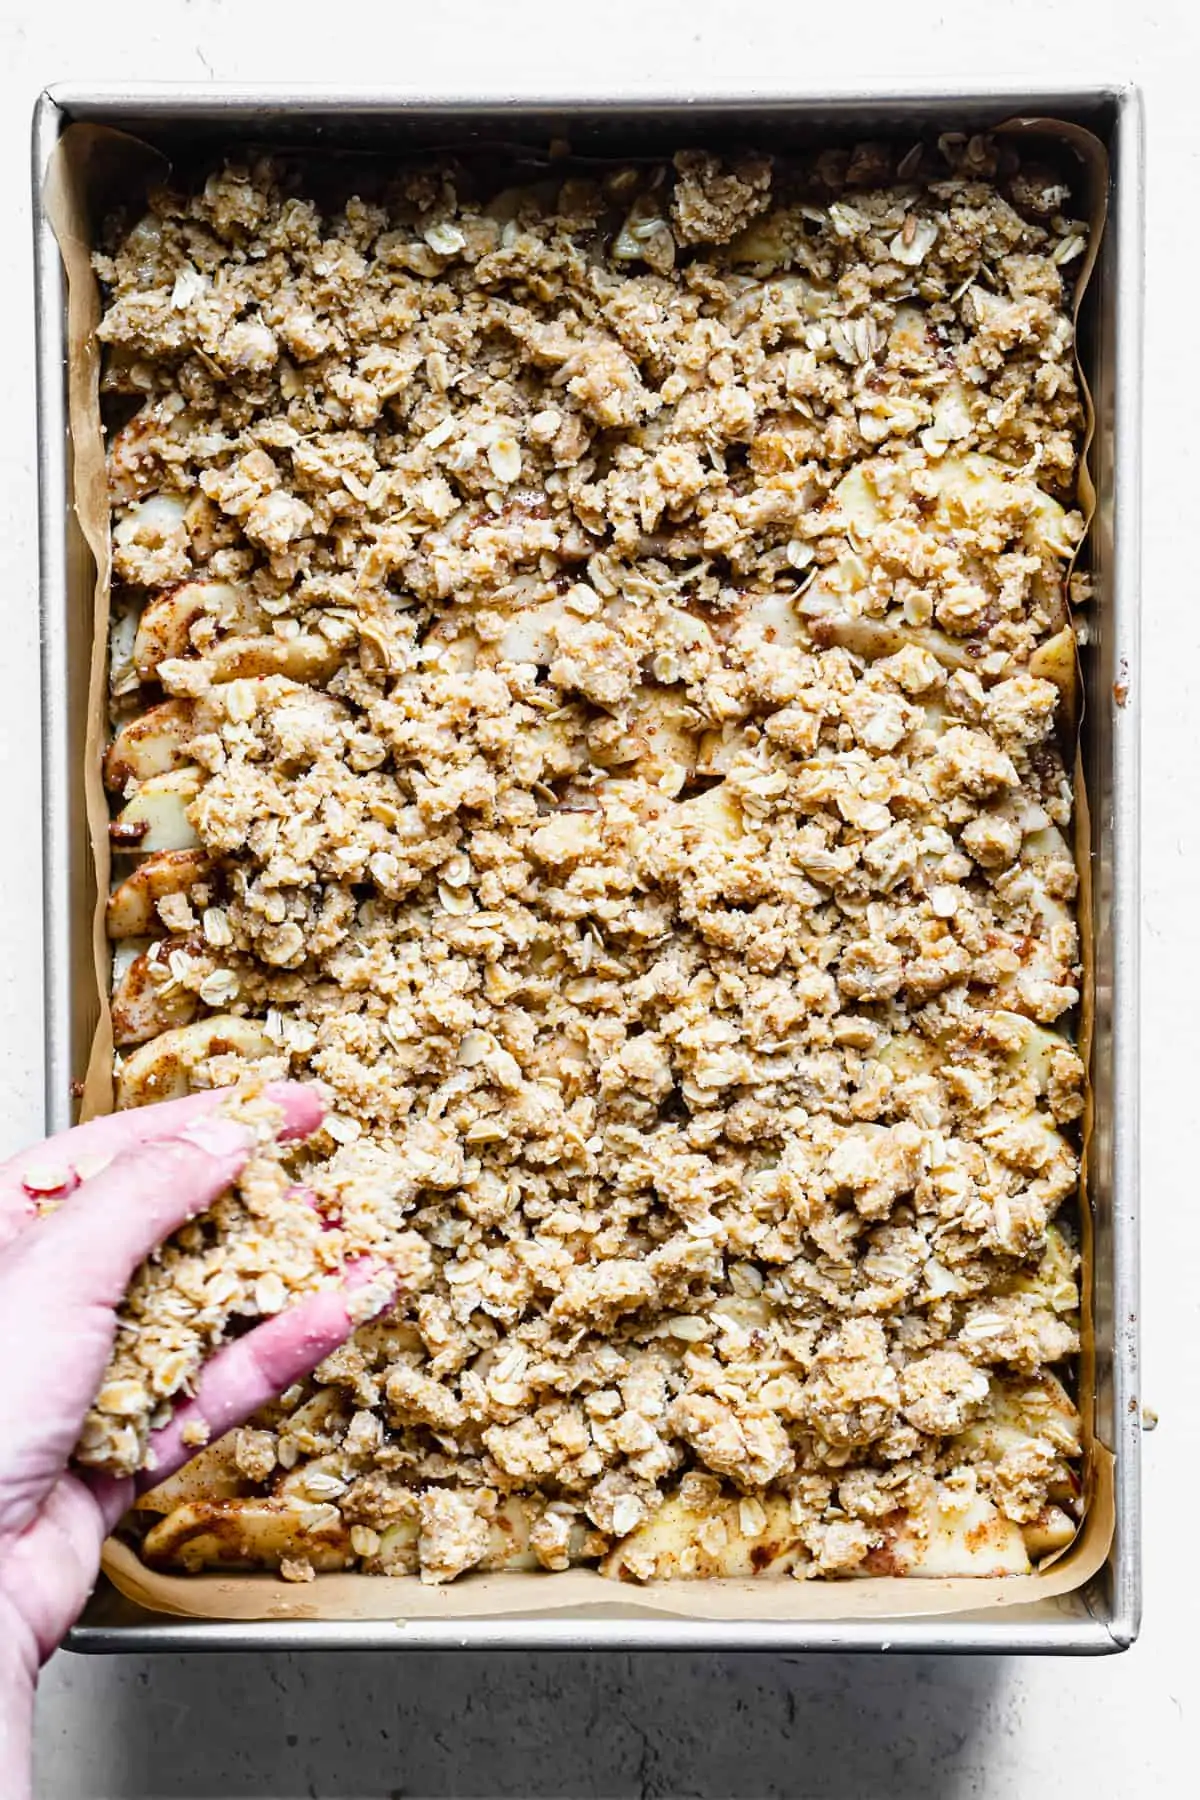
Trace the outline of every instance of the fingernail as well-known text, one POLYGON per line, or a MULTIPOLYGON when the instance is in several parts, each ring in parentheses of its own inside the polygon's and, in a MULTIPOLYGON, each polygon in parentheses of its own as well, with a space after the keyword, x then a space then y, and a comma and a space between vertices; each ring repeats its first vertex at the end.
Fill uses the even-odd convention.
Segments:
POLYGON ((209 1114, 182 1126, 174 1135, 179 1140, 194 1144, 215 1158, 225 1158, 246 1153, 253 1148, 255 1137, 253 1131, 234 1120, 209 1114))
POLYGON ((26 1194, 34 1198, 63 1194, 72 1190, 77 1184, 75 1172, 66 1164, 44 1162, 30 1165, 22 1174, 21 1181, 26 1194))
POLYGON ((355 1325, 360 1325, 380 1315, 393 1304, 396 1296, 396 1280, 394 1275, 372 1259, 364 1258, 346 1265, 343 1274, 343 1282, 350 1295, 346 1308, 347 1314, 355 1325))
POLYGON ((280 1137, 290 1139, 308 1136, 316 1128, 327 1109, 326 1099, 318 1087, 311 1083, 272 1083, 264 1091, 266 1097, 287 1111, 289 1102, 294 1103, 298 1091, 302 1091, 309 1102, 315 1107, 317 1118, 312 1125, 299 1125, 286 1119, 280 1130, 280 1137))

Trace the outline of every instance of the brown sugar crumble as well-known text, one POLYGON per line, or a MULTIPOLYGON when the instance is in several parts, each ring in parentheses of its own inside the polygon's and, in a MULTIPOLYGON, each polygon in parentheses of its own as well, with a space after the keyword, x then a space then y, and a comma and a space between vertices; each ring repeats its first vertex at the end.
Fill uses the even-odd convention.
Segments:
MULTIPOLYGON (((273 1566, 291 1581, 334 1567, 447 1581, 473 1568, 598 1566, 612 1577, 1020 1573, 1071 1539, 1079 1515, 1079 1418, 1059 1378, 1078 1347, 1078 1256, 1071 1224, 1084 1072, 1069 1031, 1081 990, 1070 794, 1059 738, 1072 716, 1075 649, 1065 585, 1085 523, 1073 503, 1083 426, 1068 287, 1087 243, 1059 176, 995 140, 948 136, 926 148, 872 144, 786 159, 685 150, 664 164, 565 165, 496 194, 469 163, 389 168, 329 205, 299 163, 228 163, 185 192, 166 192, 100 256, 113 515, 112 745, 106 761, 122 875, 111 899, 119 1103, 282 1074, 323 1082, 331 1107, 322 1131, 182 1234, 132 1295, 118 1348, 169 1401, 231 1316, 264 1313, 311 1277, 319 1213, 404 1264, 400 1301, 281 1399, 144 1500, 142 1554, 164 1567, 273 1566)), ((91 1460, 136 1459, 152 1407, 95 1414, 91 1460)))

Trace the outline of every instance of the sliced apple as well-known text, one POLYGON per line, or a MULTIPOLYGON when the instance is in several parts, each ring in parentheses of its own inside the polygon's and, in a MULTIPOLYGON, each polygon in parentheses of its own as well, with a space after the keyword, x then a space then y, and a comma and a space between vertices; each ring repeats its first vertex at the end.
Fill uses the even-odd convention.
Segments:
MULTIPOLYGON (((1054 1022, 1044 1011, 1045 986, 1072 989, 1078 978, 1072 959, 1077 938, 1077 923, 1071 905, 1051 891, 1043 870, 1045 860, 1070 860, 1064 837, 1050 825, 1026 838, 1019 859, 1027 871, 1029 908, 1035 919, 1031 930, 1004 933, 1021 966, 998 983, 995 996, 1005 1008, 1049 1024, 1054 1022)), ((1059 1016, 1072 1004, 1068 1000, 1056 1009, 1059 1016)))
MULTIPOLYGON (((740 645, 747 647, 760 643, 778 649, 807 647, 808 635, 803 620, 798 612, 794 593, 789 590, 750 596, 743 607, 732 616, 732 634, 740 645)), ((722 626, 716 626, 715 633, 718 637, 728 635, 722 626)))
POLYGON ((593 759, 600 767, 615 768, 655 784, 671 771, 682 771, 677 780, 680 787, 695 768, 697 749, 696 715, 679 690, 647 684, 635 689, 628 708, 628 728, 614 745, 601 742, 592 748, 593 759))
POLYGON ((122 980, 136 959, 156 941, 153 936, 141 936, 136 938, 128 939, 114 945, 112 953, 112 983, 114 987, 122 980))
POLYGON ((119 1110, 174 1098, 180 1098, 192 1091, 192 1077, 197 1066, 217 1056, 232 1055, 251 1062, 278 1052, 257 1022, 231 1015, 215 1015, 200 1021, 167 1031, 121 1058, 117 1081, 116 1105, 119 1110))
POLYGON ((144 1043, 166 1031, 189 1023, 199 1009, 199 1001, 196 994, 172 979, 168 963, 172 953, 189 948, 189 940, 177 937, 158 940, 134 957, 119 975, 114 958, 114 988, 111 1004, 114 1043, 121 1048, 144 1043))
MULTIPOLYGON (((338 1430, 347 1423, 345 1397, 338 1388, 319 1388, 304 1398, 280 1419, 279 1430, 299 1439, 300 1448, 311 1450, 316 1436, 331 1430, 338 1430), (305 1434, 313 1434, 309 1442, 305 1444, 305 1434)), ((387 1319, 375 1330, 386 1330, 391 1321, 387 1319)))
POLYGON ((556 597, 537 605, 526 608, 514 614, 497 645, 484 647, 487 660, 496 659, 516 663, 529 663, 544 667, 552 662, 557 652, 556 624, 567 614, 563 599, 556 597))
POLYGON ((1030 1018, 1051 1022, 1066 1013, 1074 1003, 1070 997, 1075 990, 1073 972, 1041 939, 1008 935, 1008 945, 1020 959, 1020 969, 1002 976, 993 990, 995 998, 1004 1008, 1024 1014, 1030 1018), (1060 990, 1057 995, 1050 994, 1051 989, 1060 990))
POLYGON ((135 852, 150 852, 193 849, 199 846, 199 839, 188 817, 188 809, 199 793, 203 777, 196 767, 185 767, 155 776, 142 783, 109 827, 114 847, 135 852))
POLYGON ((743 813, 729 783, 724 780, 715 786, 676 804, 669 815, 673 822, 697 828, 710 840, 726 846, 733 846, 744 836, 743 813))
POLYGON ((115 501, 131 505, 151 485, 162 477, 163 464, 155 446, 165 438, 178 442, 191 427, 182 396, 173 394, 159 400, 147 402, 110 440, 106 460, 109 491, 115 501))
POLYGON ((530 1546, 530 1532, 540 1510, 518 1496, 508 1494, 501 1501, 494 1516, 489 1521, 489 1548, 479 1568, 489 1571, 523 1569, 535 1569, 540 1566, 535 1553, 530 1546))
POLYGON ((461 607, 449 607, 441 614, 421 643, 422 660, 441 670, 471 672, 480 660, 482 648, 468 610, 461 607))
POLYGON ((1072 1542, 1078 1530, 1078 1522, 1061 1508, 1053 1504, 1045 1506, 1034 1519, 1020 1527, 1026 1550, 1031 1561, 1039 1562, 1048 1555, 1062 1551, 1072 1542))
POLYGON ((212 616, 222 623, 238 622, 244 629, 261 623, 262 615, 243 587, 236 584, 198 581, 184 582, 159 594, 146 605, 139 622, 134 642, 133 659, 140 678, 145 681, 154 680, 161 661, 184 656, 191 650, 191 628, 204 615, 212 616))
POLYGON ((948 456, 938 465, 940 477, 937 487, 939 507, 951 524, 971 523, 1006 508, 1015 488, 1023 506, 1029 506, 1023 537, 1029 546, 1064 561, 1072 555, 1076 541, 1068 527, 1067 509, 1021 472, 984 453, 972 452, 959 456, 948 456))
POLYGON ((1062 834, 1056 827, 1051 826, 1024 838, 1019 861, 1029 871, 1032 891, 1031 897, 1034 910, 1041 919, 1046 933, 1067 931, 1075 925, 1075 915, 1072 905, 1051 891, 1046 877, 1045 864, 1049 861, 1072 861, 1071 853, 1062 834))
POLYGON ((135 1501, 135 1511, 165 1515, 173 1512, 177 1507, 195 1502, 203 1503, 228 1499, 245 1493, 251 1484, 238 1468, 234 1456, 235 1434, 231 1432, 199 1451, 188 1463, 135 1501))
POLYGON ((570 729, 566 720, 547 717, 520 727, 514 743, 514 751, 521 778, 549 782, 583 771, 591 759, 581 737, 570 729))
POLYGON ((1078 683, 1077 644, 1073 627, 1067 625, 1061 630, 1038 646, 1030 658, 1029 671, 1031 675, 1049 681, 1059 690, 1064 715, 1068 725, 1074 721, 1078 683))
POLYGON ((119 698, 137 691, 139 680, 133 658, 138 624, 141 609, 127 596, 114 595, 109 626, 109 683, 111 696, 119 698))
POLYGON ((277 1568, 284 1558, 304 1558, 320 1571, 348 1568, 354 1558, 348 1527, 334 1507, 301 1504, 285 1498, 242 1497, 225 1499, 195 1500, 176 1507, 150 1529, 141 1547, 145 1561, 154 1567, 176 1567, 192 1574, 206 1568, 277 1568))
POLYGON ((734 1496, 724 1497, 698 1511, 686 1506, 678 1494, 671 1497, 611 1550, 600 1565, 600 1573, 609 1579, 738 1578, 783 1574, 808 1559, 784 1495, 768 1493, 750 1500, 734 1496))
MULTIPOLYGON (((1075 549, 1064 508, 1020 471, 985 453, 948 454, 921 467, 921 491, 934 495, 934 521, 948 529, 973 527, 986 518, 1011 511, 1014 501, 1025 519, 1022 538, 1031 547, 1065 560, 1075 549)), ((856 465, 834 488, 834 496, 849 528, 865 535, 888 516, 887 498, 879 491, 877 466, 867 462, 856 465)), ((890 486, 907 498, 912 488, 912 474, 906 471, 896 475, 889 471, 890 486)))
POLYGON ((1046 1437, 1066 1456, 1078 1453, 1081 1425, 1079 1413, 1061 1382, 1049 1372, 1034 1377, 1013 1379, 993 1378, 984 1412, 952 1440, 956 1451, 996 1463, 1010 1450, 1026 1444, 1035 1437, 1046 1437))
MULTIPOLYGON (((1079 1310, 1078 1255, 1058 1224, 1052 1223, 1046 1229, 1044 1247, 1037 1265, 1033 1269, 1017 1264, 1018 1272, 1003 1279, 997 1290, 1006 1293, 1026 1293, 1034 1296, 1051 1311, 1061 1316, 1076 1315, 1079 1310)), ((1066 1419, 1077 1419, 1065 1389, 1054 1392, 1053 1405, 1066 1419)))
POLYGON ((933 627, 918 627, 850 613, 826 609, 830 591, 814 584, 806 593, 800 605, 809 613, 812 640, 821 647, 835 646, 845 649, 869 662, 893 655, 909 646, 926 650, 945 668, 974 670, 977 663, 971 640, 952 638, 933 627))
POLYGON ((746 746, 745 731, 740 725, 726 724, 720 728, 706 731, 700 737, 695 772, 701 777, 725 776, 746 746))
POLYGON ((122 792, 130 781, 140 782, 178 768, 187 761, 184 746, 195 733, 193 705, 187 700, 173 699, 153 707, 120 728, 103 759, 105 784, 114 791, 122 792))
MULTIPOLYGON (((543 1510, 541 1505, 515 1494, 502 1497, 496 1512, 489 1521, 489 1548, 479 1566, 484 1572, 517 1569, 534 1570, 542 1566, 531 1544, 532 1531, 543 1510)), ((572 1564, 582 1560, 585 1542, 592 1533, 586 1519, 576 1518, 570 1522, 565 1553, 572 1564)))
MULTIPOLYGON (((989 1022, 1004 1028, 1009 1048, 995 1052, 1015 1071, 1022 1071, 1032 1076, 1038 1095, 1044 1094, 1048 1086, 1053 1058, 1070 1044, 1061 1032, 1043 1027, 1021 1014, 998 1009, 989 1013, 989 1022)), ((908 1075, 934 1072, 944 1058, 940 1043, 911 1032, 896 1032, 877 1053, 877 1058, 898 1074, 908 1075)))
MULTIPOLYGON (((1043 1168, 1052 1164, 1069 1165, 1073 1154, 1068 1140, 1056 1127, 1047 1113, 1037 1110, 1023 1116, 1022 1127, 1030 1141, 1038 1146, 1043 1168)), ((988 1142, 987 1136, 981 1133, 985 1147, 988 1142)))
POLYGON ((900 1079, 935 1073, 942 1063, 943 1053, 939 1045, 912 1032, 897 1032, 876 1053, 876 1059, 890 1069, 900 1079))
POLYGON ((218 641, 206 654, 215 683, 255 677, 284 676, 298 683, 310 683, 326 679, 333 674, 343 659, 343 652, 322 635, 315 633, 301 633, 288 639, 265 635, 234 636, 218 641))
POLYGON ((833 495, 848 529, 867 533, 884 518, 884 506, 873 478, 874 472, 871 463, 858 463, 834 487, 833 495))
POLYGON ((945 443, 970 437, 974 428, 971 403, 971 391, 954 375, 935 401, 931 430, 933 438, 945 443))
MULTIPOLYGON (((337 1451, 307 1457, 291 1469, 276 1476, 272 1484, 274 1495, 292 1503, 311 1504, 320 1498, 338 1497, 333 1487, 333 1481, 340 1481, 344 1489, 349 1483, 346 1459, 337 1451), (329 1494, 324 1495, 319 1492, 320 1484, 328 1482, 329 1494)), ((293 1421, 285 1421, 285 1428, 293 1435, 293 1421)))
POLYGON ((148 856, 134 871, 115 888, 107 903, 106 920, 109 938, 120 940, 149 936, 158 928, 157 901, 170 895, 186 892, 210 873, 210 864, 203 853, 194 849, 161 851, 148 856))
POLYGON ((114 548, 118 554, 123 550, 146 542, 161 542, 177 533, 186 532, 187 501, 179 495, 157 494, 135 503, 114 524, 112 534, 114 548))
POLYGON ((1020 1014, 1000 1012, 994 1016, 1008 1025, 1019 1042, 1006 1059, 1012 1068, 1021 1070, 1032 1077, 1039 1095, 1044 1095, 1048 1088, 1054 1056, 1068 1047, 1068 1041, 1061 1033, 1046 1028, 1020 1014))
POLYGON ((814 577, 799 602, 801 612, 813 622, 813 635, 819 643, 835 643, 870 658, 889 654, 908 643, 927 648, 949 667, 973 668, 983 644, 945 634, 932 627, 907 625, 897 614, 871 617, 859 597, 870 584, 865 541, 894 514, 901 516, 919 499, 925 514, 925 529, 948 537, 998 516, 1013 518, 1012 534, 1042 561, 1033 583, 1037 603, 1051 618, 1054 635, 1038 648, 1035 672, 1059 686, 1069 707, 1074 699, 1074 640, 1066 621, 1061 565, 1073 552, 1075 540, 1065 509, 1026 476, 982 452, 949 454, 920 466, 920 493, 914 496, 918 471, 866 462, 856 465, 838 484, 833 494, 849 537, 863 552, 850 549, 814 577))
POLYGON ((976 1494, 963 1503, 963 1496, 946 1494, 939 1486, 925 1506, 885 1529, 888 1541, 882 1551, 873 1552, 862 1572, 934 1578, 1005 1576, 1029 1573, 1030 1563, 1020 1526, 1005 1518, 984 1494, 976 1494))
POLYGON ((787 228, 787 215, 778 210, 754 221, 737 234, 730 246, 729 253, 734 263, 751 263, 764 266, 786 266, 792 259, 792 251, 787 228))
POLYGON ((1038 806, 1021 813, 1024 835, 1020 859, 1022 863, 1034 867, 1048 859, 1072 860, 1071 850, 1063 833, 1038 806))
POLYGON ((419 1566, 418 1545, 420 1532, 418 1519, 415 1514, 411 1517, 394 1520, 381 1528, 379 1550, 365 1561, 366 1571, 372 1574, 379 1573, 391 1575, 416 1575, 419 1566))
MULTIPOLYGON (((177 1477, 138 1504, 149 1511, 157 1495, 181 1498, 151 1529, 143 1543, 143 1554, 150 1565, 178 1567, 193 1573, 209 1567, 277 1568, 284 1558, 307 1558, 319 1572, 348 1567, 355 1557, 349 1529, 332 1504, 313 1499, 305 1490, 311 1474, 340 1466, 336 1456, 305 1463, 284 1477, 271 1497, 238 1496, 228 1458, 212 1468, 216 1486, 233 1492, 202 1494, 177 1477)), ((531 1528, 542 1510, 518 1496, 505 1496, 488 1524, 489 1547, 478 1566, 483 1571, 534 1569, 540 1566, 530 1543, 531 1528)), ((392 1521, 381 1533, 380 1549, 366 1561, 381 1572, 410 1572, 416 1569, 420 1530, 417 1516, 392 1521)), ((587 1531, 586 1522, 576 1520, 569 1531, 568 1556, 578 1562, 587 1531)))
POLYGON ((492 667, 499 662, 524 663, 547 668, 557 653, 556 624, 569 614, 562 596, 556 595, 547 600, 523 604, 520 586, 492 604, 507 620, 500 637, 484 641, 478 635, 470 608, 458 606, 447 608, 424 640, 424 649, 435 655, 439 665, 468 670, 478 666, 492 667))

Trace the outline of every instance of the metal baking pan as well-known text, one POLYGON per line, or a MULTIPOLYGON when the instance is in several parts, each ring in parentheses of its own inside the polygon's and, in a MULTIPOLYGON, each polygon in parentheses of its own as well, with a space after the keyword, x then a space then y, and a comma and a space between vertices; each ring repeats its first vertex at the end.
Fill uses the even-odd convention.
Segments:
POLYGON ((1109 151, 1112 190, 1108 227, 1081 321, 1081 354, 1097 407, 1092 462, 1099 497, 1090 550, 1099 588, 1082 657, 1086 697, 1084 755, 1090 801, 1095 909, 1096 1005, 1089 1188, 1095 1218, 1094 1309, 1097 1344, 1097 1435, 1115 1451, 1117 1528, 1109 1560, 1087 1587, 1063 1598, 951 1617, 781 1623, 657 1618, 625 1608, 618 1597, 589 1616, 342 1623, 293 1620, 225 1624, 143 1612, 102 1581, 68 1642, 76 1650, 461 1647, 883 1650, 1104 1653, 1128 1647, 1137 1633, 1140 1608, 1137 1169, 1138 1105, 1138 764, 1139 456, 1143 198, 1141 100, 1135 87, 1115 86, 999 91, 976 88, 735 99, 677 96, 665 99, 490 102, 316 90, 51 88, 37 102, 32 130, 37 289, 44 791, 47 1130, 60 1130, 73 1121, 72 1087, 83 1074, 95 1015, 81 762, 94 576, 70 503, 63 280, 58 251, 41 205, 42 176, 61 132, 74 120, 112 126, 171 148, 273 140, 295 145, 407 150, 479 140, 569 138, 575 146, 644 151, 732 139, 783 147, 818 134, 870 136, 935 128, 982 129, 1019 114, 1075 121, 1099 136, 1109 151))

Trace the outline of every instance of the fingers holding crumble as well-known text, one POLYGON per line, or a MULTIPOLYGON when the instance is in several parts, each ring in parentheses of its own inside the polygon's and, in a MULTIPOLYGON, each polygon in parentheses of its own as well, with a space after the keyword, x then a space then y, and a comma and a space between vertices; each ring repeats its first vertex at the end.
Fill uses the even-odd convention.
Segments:
POLYGON ((135 1498, 311 1370, 394 1297, 394 1278, 375 1257, 345 1255, 345 1234, 329 1228, 313 1196, 290 1180, 281 1148, 318 1128, 324 1109, 314 1090, 284 1082, 264 1089, 251 1107, 216 1092, 93 1121, 12 1158, 0 1168, 0 1338, 12 1376, 0 1392, 0 1637, 8 1633, 28 1682, 75 1617, 96 1577, 103 1538, 135 1498), (143 1324, 139 1299, 173 1284, 178 1330, 143 1324), (257 1320, 242 1336, 227 1336, 247 1319, 257 1320))

